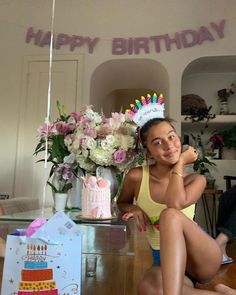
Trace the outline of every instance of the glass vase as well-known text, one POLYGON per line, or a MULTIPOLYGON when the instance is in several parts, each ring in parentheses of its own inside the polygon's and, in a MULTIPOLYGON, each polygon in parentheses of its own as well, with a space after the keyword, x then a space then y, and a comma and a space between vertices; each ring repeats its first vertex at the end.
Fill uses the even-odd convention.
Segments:
POLYGON ((78 169, 77 174, 72 180, 72 190, 71 188, 68 192, 68 196, 67 207, 70 209, 81 209, 81 208, 82 188, 83 184, 82 178, 84 175, 83 171, 79 168, 78 169))

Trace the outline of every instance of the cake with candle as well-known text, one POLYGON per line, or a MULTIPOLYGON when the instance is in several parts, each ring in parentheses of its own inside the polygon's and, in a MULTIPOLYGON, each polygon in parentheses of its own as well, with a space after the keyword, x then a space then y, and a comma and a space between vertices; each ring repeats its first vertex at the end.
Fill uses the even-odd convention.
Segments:
POLYGON ((90 176, 86 178, 83 178, 82 199, 82 217, 90 219, 108 219, 112 217, 111 212, 111 201, 110 184, 109 180, 105 179, 101 177, 90 176))
POLYGON ((19 289, 17 295, 27 295, 38 294, 38 295, 42 294, 58 295, 58 290, 56 287, 56 283, 53 279, 53 269, 48 268, 48 264, 46 260, 47 254, 47 245, 39 245, 27 244, 27 253, 24 257, 24 268, 21 272, 21 280, 19 283, 19 289))

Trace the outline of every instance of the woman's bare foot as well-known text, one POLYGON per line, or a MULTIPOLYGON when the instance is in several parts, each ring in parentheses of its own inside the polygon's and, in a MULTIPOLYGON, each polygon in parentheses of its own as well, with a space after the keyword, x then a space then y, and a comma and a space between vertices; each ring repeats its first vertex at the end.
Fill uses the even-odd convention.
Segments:
POLYGON ((229 287, 223 284, 219 284, 214 287, 215 291, 216 291, 222 294, 229 295, 236 295, 236 290, 229 287))
MULTIPOLYGON (((222 233, 221 233, 216 237, 216 241, 220 248, 222 253, 222 262, 224 265, 225 261, 233 261, 232 260, 232 258, 227 255, 226 250, 226 246, 229 240, 229 238, 226 234, 222 233)), ((226 262, 228 263, 230 262, 226 262)))

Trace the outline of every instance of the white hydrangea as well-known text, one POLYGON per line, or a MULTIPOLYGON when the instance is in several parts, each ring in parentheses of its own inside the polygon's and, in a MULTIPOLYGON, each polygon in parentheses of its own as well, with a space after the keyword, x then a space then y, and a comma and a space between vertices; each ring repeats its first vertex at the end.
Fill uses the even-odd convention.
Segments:
POLYGON ((126 151, 131 148, 134 148, 135 144, 135 141, 133 137, 129 135, 121 135, 120 140, 120 148, 126 151))
POLYGON ((108 166, 113 164, 113 156, 111 151, 109 150, 105 150, 101 148, 103 147, 98 147, 95 149, 90 151, 90 159, 96 163, 98 165, 104 166, 108 166))
POLYGON ((115 141, 115 139, 114 135, 107 135, 106 138, 106 140, 110 146, 114 145, 115 141))
POLYGON ((91 150, 95 149, 97 147, 97 143, 95 139, 94 141, 94 139, 90 137, 86 137, 85 143, 87 148, 91 150))

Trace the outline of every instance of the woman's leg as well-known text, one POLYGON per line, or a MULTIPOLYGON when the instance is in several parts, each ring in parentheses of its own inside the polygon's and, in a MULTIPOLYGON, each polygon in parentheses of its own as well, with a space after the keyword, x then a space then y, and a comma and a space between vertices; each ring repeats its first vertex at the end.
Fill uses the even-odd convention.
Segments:
MULTIPOLYGON (((162 271, 160 267, 161 266, 152 266, 151 268, 147 270, 139 284, 137 294, 140 295, 160 295, 167 294, 163 292, 162 275, 162 271)), ((184 277, 183 288, 181 294, 182 295, 220 295, 224 294, 227 295, 235 295, 236 291, 224 285, 217 285, 216 288, 219 291, 211 291, 205 290, 195 289, 193 284, 191 280, 187 277, 186 276, 184 277)))
POLYGON ((161 241, 161 264, 163 279, 163 284, 164 294, 167 295, 182 294, 183 280, 185 272, 186 271, 197 280, 202 281, 207 280, 214 276, 218 269, 221 263, 221 252, 219 247, 215 241, 193 222, 184 215, 183 213, 175 209, 169 208, 162 211, 160 219, 161 241))
MULTIPOLYGON (((162 280, 162 272, 160 266, 152 266, 151 268, 147 270, 143 277, 138 286, 138 295, 162 295, 163 293, 162 280)), ((184 281, 184 285, 185 287, 193 289, 193 284, 191 280, 189 278, 185 276, 184 281)), ((185 293, 188 294, 190 293, 185 293)))
POLYGON ((224 257, 229 259, 231 258, 227 255, 226 250, 226 246, 230 238, 225 233, 221 232, 221 234, 220 232, 216 238, 216 241, 218 244, 224 257))

